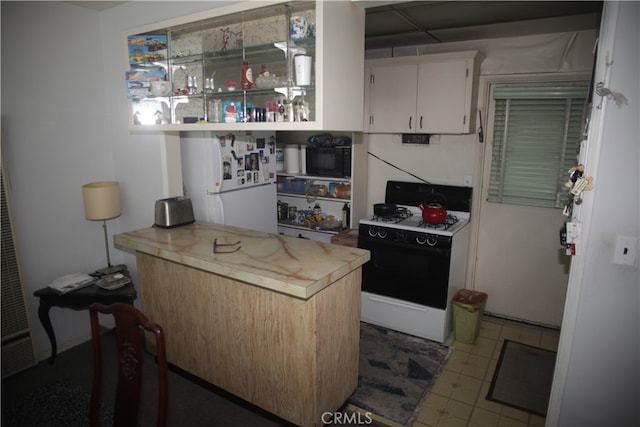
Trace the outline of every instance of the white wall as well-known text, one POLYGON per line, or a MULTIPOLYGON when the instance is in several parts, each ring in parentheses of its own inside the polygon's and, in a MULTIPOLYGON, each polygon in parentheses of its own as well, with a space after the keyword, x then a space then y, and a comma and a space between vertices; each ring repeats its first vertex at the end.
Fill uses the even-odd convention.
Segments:
MULTIPOLYGON (((612 100, 605 100, 601 109, 593 108, 585 160, 585 174, 594 176, 595 190, 584 193, 584 201, 576 213, 576 218, 583 224, 582 255, 573 258, 547 425, 552 426, 640 426, 640 277, 637 259, 634 267, 612 264, 615 235, 640 236, 640 174, 637 166, 640 161, 640 55, 639 42, 640 2, 610 2, 605 5, 595 78, 595 82, 604 82, 605 86, 624 95, 628 102, 618 106, 612 100)), ((600 97, 594 96, 594 105, 599 105, 600 97)))
POLYGON ((443 135, 439 144, 422 145, 414 144, 402 144, 400 134, 369 134, 368 138, 369 144, 369 152, 399 168, 398 169, 372 156, 368 157, 368 177, 367 216, 373 215, 373 204, 384 202, 386 184, 387 180, 410 181, 417 181, 404 170, 427 181, 439 184, 452 185, 463 185, 463 175, 473 173, 475 165, 476 145, 476 134, 466 135, 443 135))
MULTIPOLYGON (((182 189, 173 187, 166 178, 166 167, 178 145, 161 133, 129 132, 124 80, 126 61, 125 29, 224 5, 232 2, 132 2, 101 12, 62 2, 20 2, 2 1, 2 155, 6 162, 13 194, 13 209, 24 282, 30 302, 36 354, 39 359, 48 357, 51 348, 37 317, 37 300, 31 295, 57 276, 77 271, 90 272, 107 265, 101 223, 87 221, 84 217, 81 185, 92 181, 115 180, 121 182, 123 215, 108 222, 110 243, 114 233, 152 225, 154 200, 177 194, 182 189)), ((90 338, 88 312, 54 308, 50 311, 60 351, 90 338)), ((135 258, 111 247, 112 264, 125 262, 135 274, 135 258)))
MULTIPOLYGON (((105 89, 98 15, 86 9, 54 3, 30 3, 2 2, 2 154, 5 159, 12 189, 13 209, 23 277, 31 302, 31 314, 37 354, 40 358, 43 351, 49 351, 49 344, 36 316, 37 302, 31 294, 58 276, 76 271, 90 271, 107 265, 101 223, 87 221, 84 216, 81 186, 87 182, 114 179, 114 165, 104 102, 105 89)), ((66 310, 64 315, 54 308, 50 314, 60 342, 77 341, 79 336, 86 336, 89 329, 87 314, 66 310)), ((117 220, 109 223, 112 231, 117 227, 117 220)))

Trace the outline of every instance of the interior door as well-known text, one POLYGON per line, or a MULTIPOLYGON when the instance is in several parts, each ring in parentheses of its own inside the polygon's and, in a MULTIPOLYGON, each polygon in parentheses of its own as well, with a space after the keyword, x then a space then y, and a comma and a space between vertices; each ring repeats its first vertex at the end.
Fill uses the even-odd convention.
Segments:
POLYGON ((483 180, 479 219, 477 253, 474 277, 474 289, 488 293, 486 311, 491 313, 541 324, 556 326, 561 325, 569 273, 570 258, 560 246, 559 239, 559 232, 566 219, 560 209, 531 207, 487 202, 487 195, 493 143, 493 121, 494 105, 491 101, 487 117, 486 142, 484 146, 483 180))
POLYGON ((416 133, 416 98, 417 76, 417 64, 386 64, 373 67, 374 80, 372 84, 371 107, 370 113, 373 118, 369 132, 374 133, 416 133))

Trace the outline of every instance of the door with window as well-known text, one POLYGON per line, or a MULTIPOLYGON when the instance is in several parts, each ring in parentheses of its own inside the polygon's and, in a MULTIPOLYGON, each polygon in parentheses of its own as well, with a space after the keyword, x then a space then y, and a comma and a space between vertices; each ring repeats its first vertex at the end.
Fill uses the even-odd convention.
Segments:
POLYGON ((491 85, 487 126, 477 245, 477 254, 474 277, 474 288, 488 293, 487 312, 535 323, 556 326, 561 324, 568 279, 570 259, 560 245, 559 233, 567 218, 563 213, 568 197, 568 188, 563 185, 569 178, 568 169, 576 165, 579 145, 583 132, 585 101, 589 87, 583 83, 554 84, 553 86, 511 85, 491 85))

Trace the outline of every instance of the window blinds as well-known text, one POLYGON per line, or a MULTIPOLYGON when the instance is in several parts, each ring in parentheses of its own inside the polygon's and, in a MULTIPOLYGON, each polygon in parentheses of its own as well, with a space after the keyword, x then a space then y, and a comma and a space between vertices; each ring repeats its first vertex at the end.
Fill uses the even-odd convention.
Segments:
POLYGON ((500 86, 493 88, 495 108, 492 159, 488 198, 489 202, 559 208, 567 204, 568 190, 563 186, 568 178, 567 171, 577 163, 576 157, 582 135, 588 86, 500 86))

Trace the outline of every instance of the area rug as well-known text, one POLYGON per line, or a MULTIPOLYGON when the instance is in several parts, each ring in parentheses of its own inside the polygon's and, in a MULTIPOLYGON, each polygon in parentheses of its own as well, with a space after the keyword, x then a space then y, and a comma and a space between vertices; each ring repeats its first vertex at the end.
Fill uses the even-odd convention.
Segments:
POLYGON ((487 399, 508 405, 518 409, 543 416, 546 416, 556 358, 556 352, 518 342, 505 339, 497 366, 488 392, 487 399))
POLYGON ((366 412, 370 412, 381 418, 392 421, 403 426, 410 426, 417 416, 419 410, 451 354, 452 349, 438 343, 362 322, 360 334, 360 350, 358 386, 348 403, 366 412))
MULTIPOLYGON (((2 425, 14 427, 85 427, 89 425, 89 410, 90 394, 67 378, 48 385, 26 396, 15 404, 2 407, 2 425)), ((102 403, 101 405, 100 426, 113 426, 113 411, 102 403)))

